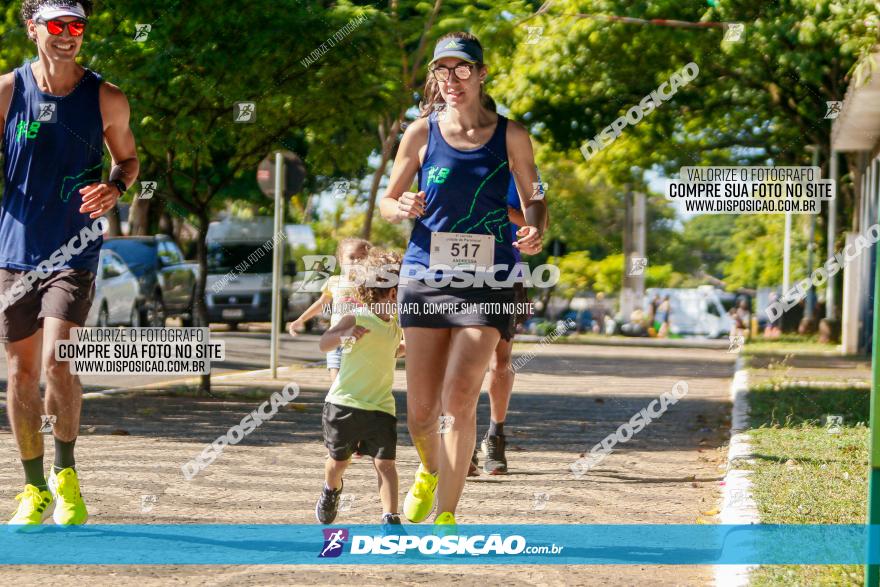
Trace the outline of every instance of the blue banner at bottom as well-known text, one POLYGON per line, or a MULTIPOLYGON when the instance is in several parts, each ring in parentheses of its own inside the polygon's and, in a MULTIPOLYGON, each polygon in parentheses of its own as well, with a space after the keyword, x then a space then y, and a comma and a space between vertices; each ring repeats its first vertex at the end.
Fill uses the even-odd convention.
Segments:
POLYGON ((425 525, 384 526, 370 525, 192 525, 91 525, 69 528, 50 526, 8 527, 0 531, 0 564, 174 565, 331 564, 555 564, 578 565, 630 564, 647 565, 788 564, 880 564, 880 526, 850 525, 460 525, 456 527, 425 525))

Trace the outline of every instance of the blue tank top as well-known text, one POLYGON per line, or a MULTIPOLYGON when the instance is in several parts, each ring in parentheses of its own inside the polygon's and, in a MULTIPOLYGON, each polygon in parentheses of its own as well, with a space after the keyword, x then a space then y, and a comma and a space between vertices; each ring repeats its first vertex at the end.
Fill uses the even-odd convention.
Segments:
POLYGON ((429 267, 431 236, 434 232, 466 233, 490 235, 494 237, 494 264, 506 266, 506 270, 495 272, 496 280, 506 280, 516 263, 507 211, 507 198, 511 175, 509 169, 506 145, 507 119, 500 115, 493 135, 485 145, 473 150, 460 150, 449 145, 442 136, 434 112, 428 117, 429 131, 427 149, 418 177, 419 190, 426 193, 426 213, 416 220, 403 261, 403 274, 416 268, 421 269, 429 267))
MULTIPOLYGON (((512 175, 511 176, 507 197, 507 205, 516 210, 521 210, 521 203, 516 185, 512 175)), ((519 227, 512 223, 510 223, 511 231, 511 237, 514 242, 516 239, 516 233, 519 227)), ((521 255, 518 249, 514 248, 514 257, 517 263, 521 261, 521 255)))
MULTIPOLYGON (((83 201, 78 190, 87 185, 101 181, 103 169, 103 125, 99 100, 100 76, 87 69, 82 79, 69 95, 61 97, 43 93, 38 87, 29 62, 14 71, 14 92, 7 117, 3 143, 5 188, 0 209, 0 267, 24 270, 36 269, 41 262, 46 262, 74 237, 96 222, 78 211, 83 201)), ((72 268, 96 272, 102 237, 89 243, 82 251, 63 263, 56 261, 52 266, 53 271, 72 268)), ((82 245, 75 241, 75 249, 82 245)))

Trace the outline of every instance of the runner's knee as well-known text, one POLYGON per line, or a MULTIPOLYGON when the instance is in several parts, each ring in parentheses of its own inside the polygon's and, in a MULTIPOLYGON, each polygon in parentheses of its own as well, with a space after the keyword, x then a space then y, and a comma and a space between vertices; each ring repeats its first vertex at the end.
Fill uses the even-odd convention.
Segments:
POLYGON ((396 470, 396 463, 394 460, 386 459, 374 459, 373 463, 376 470, 380 473, 384 475, 388 475, 393 474, 396 470))
POLYGON ((56 361, 53 356, 46 364, 46 374, 47 380, 57 384, 71 384, 75 379, 75 375, 70 373, 70 364, 65 361, 56 361))
POLYGON ((505 374, 509 372, 511 368, 512 351, 508 345, 498 345, 491 359, 490 368, 493 374, 505 374))
POLYGON ((445 404, 447 407, 446 412, 453 415, 458 414, 468 414, 474 411, 478 402, 479 396, 479 386, 475 390, 471 380, 463 377, 456 376, 447 380, 444 391, 445 404))
POLYGON ((423 431, 436 425, 437 420, 440 414, 440 405, 422 405, 410 398, 407 399, 407 425, 410 430, 416 432, 423 431))
POLYGON ((9 381, 10 391, 17 389, 31 389, 39 386, 40 378, 40 372, 39 368, 29 367, 25 367, 21 365, 16 366, 10 365, 9 374, 9 381))

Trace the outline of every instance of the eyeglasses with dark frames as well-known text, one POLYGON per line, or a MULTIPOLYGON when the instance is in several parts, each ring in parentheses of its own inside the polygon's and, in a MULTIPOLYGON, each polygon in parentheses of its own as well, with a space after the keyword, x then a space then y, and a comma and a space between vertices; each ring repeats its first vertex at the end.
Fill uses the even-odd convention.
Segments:
POLYGON ((435 79, 440 82, 445 82, 450 79, 450 75, 454 75, 458 80, 463 81, 470 78, 474 70, 474 65, 472 64, 461 63, 452 68, 441 66, 434 66, 431 71, 435 79))

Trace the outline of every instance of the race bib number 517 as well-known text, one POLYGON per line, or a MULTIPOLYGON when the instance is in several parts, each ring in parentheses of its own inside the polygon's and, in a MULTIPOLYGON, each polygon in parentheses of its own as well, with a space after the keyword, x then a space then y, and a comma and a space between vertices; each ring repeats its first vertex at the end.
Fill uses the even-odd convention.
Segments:
POLYGON ((492 235, 434 232, 431 239, 430 266, 434 267, 441 265, 461 269, 475 269, 479 267, 486 268, 491 266, 494 261, 494 239, 492 235))

